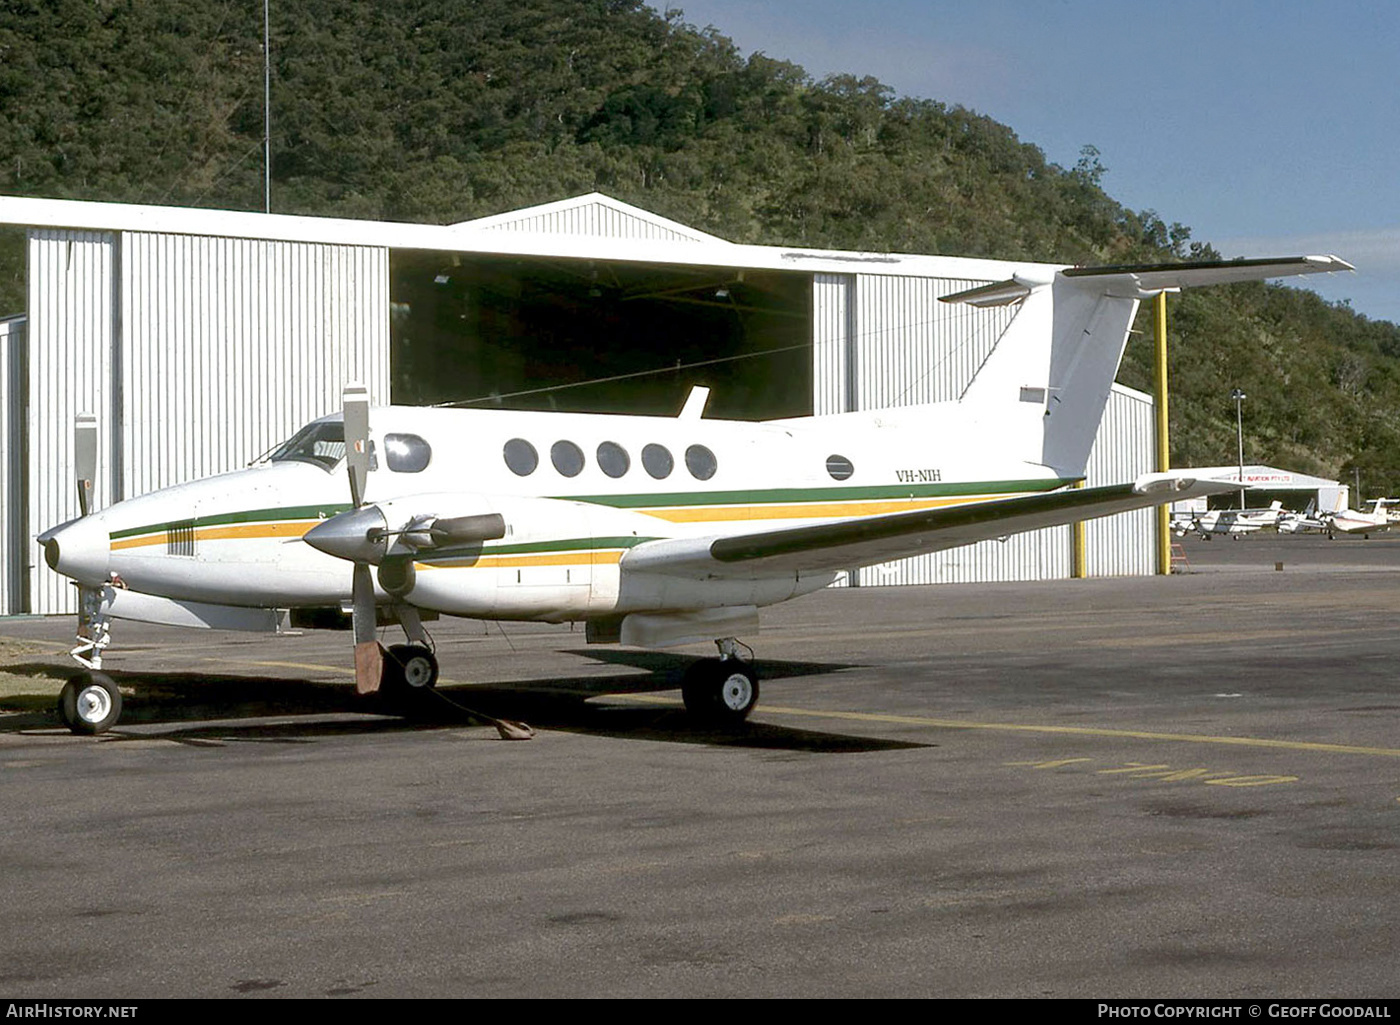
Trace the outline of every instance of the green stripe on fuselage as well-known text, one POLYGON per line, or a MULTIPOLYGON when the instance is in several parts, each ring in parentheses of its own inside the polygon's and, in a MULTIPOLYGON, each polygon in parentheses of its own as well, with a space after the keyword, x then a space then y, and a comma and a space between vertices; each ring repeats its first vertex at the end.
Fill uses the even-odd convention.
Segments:
MULTIPOLYGON (((634 493, 614 495, 551 495, 554 500, 579 502, 620 509, 643 509, 657 507, 694 507, 835 501, 952 497, 1050 491, 1075 481, 1069 480, 1033 479, 1029 480, 806 488, 787 488, 701 492, 634 493)), ((200 528, 250 523, 326 519, 352 509, 349 503, 329 503, 322 505, 269 508, 205 515, 113 531, 110 536, 113 541, 181 528, 200 528)))
POLYGON ((550 496, 560 500, 581 502, 617 508, 677 507, 723 505, 756 505, 779 503, 953 497, 1049 491, 1074 483, 1075 479, 1033 479, 1026 480, 983 482, 919 483, 870 486, 799 488, 697 492, 641 493, 614 495, 564 495, 550 496))
POLYGON ((241 511, 201 516, 114 531, 110 535, 113 541, 168 530, 174 528, 199 528, 250 523, 326 519, 349 510, 353 507, 347 503, 330 503, 323 505, 273 508, 241 511))

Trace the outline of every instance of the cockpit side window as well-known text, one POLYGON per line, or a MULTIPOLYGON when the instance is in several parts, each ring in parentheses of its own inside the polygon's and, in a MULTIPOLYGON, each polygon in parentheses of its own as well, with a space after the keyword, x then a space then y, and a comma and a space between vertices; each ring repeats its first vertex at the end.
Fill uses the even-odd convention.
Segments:
POLYGON ((271 462, 298 461, 316 464, 327 470, 333 469, 345 456, 344 426, 342 422, 333 421, 311 423, 300 430, 290 439, 275 450, 269 457, 271 462))

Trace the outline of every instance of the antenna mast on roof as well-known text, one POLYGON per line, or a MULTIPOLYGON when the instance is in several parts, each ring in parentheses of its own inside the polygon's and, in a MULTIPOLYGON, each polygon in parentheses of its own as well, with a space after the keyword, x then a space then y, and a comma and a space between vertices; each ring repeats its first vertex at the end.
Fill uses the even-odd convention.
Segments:
POLYGON ((270 213, 270 160, 271 152, 270 129, 270 57, 269 0, 264 0, 264 120, 265 124, 264 143, 264 191, 265 213, 270 213))

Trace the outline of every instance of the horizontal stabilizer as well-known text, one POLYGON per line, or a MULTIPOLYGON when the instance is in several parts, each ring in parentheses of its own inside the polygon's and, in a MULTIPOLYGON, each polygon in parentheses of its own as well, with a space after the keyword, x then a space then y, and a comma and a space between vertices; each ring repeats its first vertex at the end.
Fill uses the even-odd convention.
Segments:
POLYGON ((940 297, 941 301, 949 303, 962 303, 982 308, 996 306, 1008 305, 1023 299, 1038 285, 1050 283, 1030 280, 1017 275, 1012 278, 940 297))
MULTIPOLYGON (((1128 298, 1144 298, 1161 291, 1207 285, 1223 284, 1315 273, 1326 273, 1355 270, 1352 265, 1331 254, 1289 257, 1094 267, 1072 267, 1059 272, 1060 277, 1087 290, 1128 298)), ((940 301, 984 307, 1010 304, 1024 299, 1040 282, 1017 275, 1009 279, 942 296, 940 301)))
POLYGON ((1096 286, 1095 290, 1116 294, 1131 294, 1130 289, 1142 293, 1154 293, 1169 289, 1234 283, 1316 273, 1326 273, 1355 270, 1352 265, 1333 255, 1190 262, 1175 264, 1134 265, 1073 268, 1060 272, 1076 284, 1096 286))

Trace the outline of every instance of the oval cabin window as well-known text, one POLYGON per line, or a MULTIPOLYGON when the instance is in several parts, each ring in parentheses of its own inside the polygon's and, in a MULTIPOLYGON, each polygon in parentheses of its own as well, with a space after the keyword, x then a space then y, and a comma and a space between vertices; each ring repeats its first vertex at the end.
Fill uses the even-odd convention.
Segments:
POLYGON ((556 470, 562 475, 570 478, 578 475, 584 467, 584 456, 582 450, 575 443, 565 440, 559 440, 551 448, 551 461, 556 470))
POLYGON ((717 469, 717 461, 713 452, 703 445, 696 444, 687 448, 685 458, 687 467, 693 477, 699 480, 707 480, 714 476, 717 469))
POLYGON ((598 446, 596 454, 598 465, 608 477, 619 478, 626 474, 630 468, 630 457, 625 449, 616 443, 609 441, 605 441, 598 446))
POLYGON ((641 456, 643 467, 650 476, 658 480, 667 478, 674 469, 674 460, 670 451, 662 445, 656 444, 648 444, 643 448, 641 456))
POLYGON ((843 481, 851 477, 854 472, 854 467, 851 461, 845 457, 837 454, 832 454, 827 458, 826 467, 828 474, 836 480, 843 481))
POLYGON ((539 462, 537 451, 531 443, 523 439, 516 438, 506 441, 503 452, 504 460, 511 471, 520 476, 527 476, 533 473, 537 467, 539 462))

